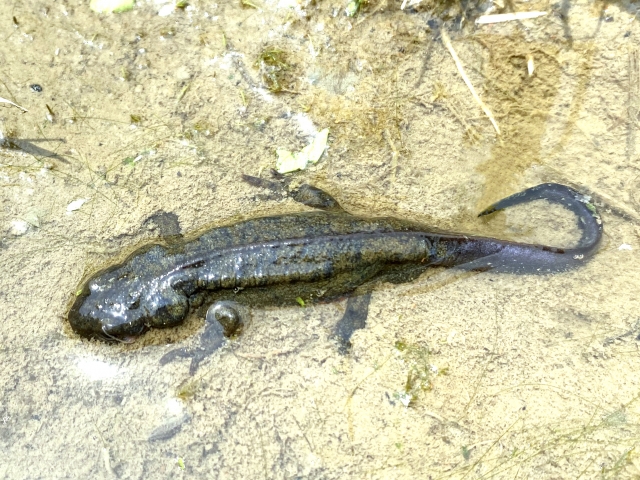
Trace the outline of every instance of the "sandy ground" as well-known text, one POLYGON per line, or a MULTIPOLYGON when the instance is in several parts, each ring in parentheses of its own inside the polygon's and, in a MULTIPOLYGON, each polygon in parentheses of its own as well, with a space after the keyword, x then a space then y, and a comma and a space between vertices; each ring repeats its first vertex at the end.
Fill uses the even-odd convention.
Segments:
POLYGON ((27 113, 5 103, 0 110, 0 130, 7 140, 0 152, 0 342, 0 479, 69 478, 638 478, 640 474, 639 334, 640 208, 637 132, 640 108, 640 25, 634 5, 623 2, 503 2, 517 11, 547 11, 548 15, 532 20, 474 27, 472 11, 460 30, 459 8, 427 2, 402 12, 400 0, 369 1, 355 18, 346 17, 343 1, 191 1, 185 10, 141 0, 133 11, 115 15, 95 15, 84 0, 6 1, 0 5, 0 96, 24 107, 27 113), (575 221, 558 209, 535 205, 480 221, 474 214, 499 198, 544 181, 562 182, 582 188, 600 203, 606 237, 598 254, 584 268, 550 276, 433 272, 408 285, 384 285, 374 293, 366 329, 356 332, 351 353, 342 356, 328 335, 344 310, 345 301, 290 309, 256 309, 244 334, 203 362, 192 378, 187 359, 160 366, 159 359, 174 347, 196 345, 203 320, 193 319, 178 329, 149 333, 132 345, 114 345, 81 339, 68 328, 66 310, 84 275, 161 234, 147 219, 160 210, 176 213, 184 233, 243 216, 302 209, 291 201, 266 200, 264 192, 239 181, 241 174, 262 175, 275 165, 275 148, 301 149, 317 130, 329 127, 329 150, 316 166, 293 176, 330 190, 350 212, 409 218, 447 229, 559 244, 569 244, 577 233, 575 221), (500 137, 471 96, 431 19, 443 18, 454 49, 501 131, 500 137), (270 51, 282 52, 281 63, 272 68, 260 63, 270 51))

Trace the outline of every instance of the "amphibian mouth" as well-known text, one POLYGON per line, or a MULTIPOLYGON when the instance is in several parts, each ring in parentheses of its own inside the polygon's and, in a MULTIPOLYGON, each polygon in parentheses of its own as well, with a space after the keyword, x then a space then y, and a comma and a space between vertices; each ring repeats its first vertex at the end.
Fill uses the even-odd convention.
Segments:
MULTIPOLYGON (((541 199, 560 204, 578 216, 581 237, 576 247, 567 249, 461 234, 439 232, 419 224, 393 218, 369 218, 351 215, 341 209, 330 195, 306 185, 295 191, 295 199, 324 210, 252 219, 210 230, 196 238, 171 247, 155 244, 139 250, 122 263, 95 274, 83 286, 68 314, 70 325, 79 335, 107 340, 121 340, 140 335, 150 328, 173 327, 183 322, 191 309, 211 306, 206 320, 218 320, 228 335, 239 325, 238 305, 290 304, 338 297, 378 281, 409 282, 430 267, 464 265, 466 269, 481 270, 494 269, 519 273, 559 271, 583 264, 596 249, 602 235, 602 223, 593 206, 579 193, 566 186, 548 183, 537 186, 506 198, 485 209, 480 216, 515 205, 541 199)), ((358 325, 352 328, 338 327, 340 335, 346 343, 358 325)))

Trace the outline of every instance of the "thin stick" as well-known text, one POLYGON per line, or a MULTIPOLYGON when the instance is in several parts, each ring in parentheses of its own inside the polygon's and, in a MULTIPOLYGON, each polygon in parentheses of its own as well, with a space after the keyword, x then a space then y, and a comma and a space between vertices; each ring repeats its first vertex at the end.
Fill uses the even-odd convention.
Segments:
POLYGON ((456 53, 452 45, 448 34, 444 28, 440 32, 443 41, 454 61, 463 80, 470 91, 474 99, 489 119, 498 135, 502 134, 492 113, 476 92, 470 80, 466 74, 461 62, 456 53))
POLYGON ((11 101, 4 98, 0 97, 0 103, 5 103, 9 104, 18 108, 24 112, 28 112, 29 111, 25 108, 11 101))
POLYGON ((531 11, 529 12, 520 12, 500 14, 484 15, 477 18, 475 22, 477 24, 487 24, 496 23, 519 20, 534 19, 542 16, 547 15, 548 12, 544 11, 531 11))

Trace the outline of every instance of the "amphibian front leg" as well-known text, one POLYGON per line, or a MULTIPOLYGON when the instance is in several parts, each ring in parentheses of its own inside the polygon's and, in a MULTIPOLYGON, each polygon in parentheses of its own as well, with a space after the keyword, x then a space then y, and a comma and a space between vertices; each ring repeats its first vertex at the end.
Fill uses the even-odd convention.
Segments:
POLYGON ((289 187, 290 179, 283 178, 279 178, 279 181, 268 180, 244 174, 242 177, 243 181, 253 186, 266 189, 281 196, 287 196, 297 202, 307 206, 321 210, 330 211, 340 211, 343 209, 336 200, 328 193, 321 189, 307 184, 303 184, 294 189, 289 187))
POLYGON ((244 326, 241 311, 244 307, 237 302, 229 301, 220 301, 211 305, 208 310, 206 316, 206 322, 208 326, 211 325, 218 324, 223 328, 223 332, 226 337, 230 337, 234 335, 240 334, 244 326))
POLYGON ((346 310, 343 316, 336 325, 333 336, 337 340, 339 350, 341 354, 346 354, 351 346, 351 338, 354 332, 365 327, 368 314, 368 310, 371 298, 371 293, 367 293, 363 295, 350 297, 347 302, 346 310))
POLYGON ((191 358, 191 363, 189 372, 192 376, 197 370, 201 362, 204 360, 226 343, 226 339, 241 332, 245 324, 244 319, 246 315, 246 307, 235 302, 229 301, 219 301, 211 305, 207 311, 206 317, 205 328, 198 341, 199 345, 194 348, 190 348, 184 347, 172 350, 163 356, 160 360, 160 364, 164 365, 173 361, 177 358, 191 358))

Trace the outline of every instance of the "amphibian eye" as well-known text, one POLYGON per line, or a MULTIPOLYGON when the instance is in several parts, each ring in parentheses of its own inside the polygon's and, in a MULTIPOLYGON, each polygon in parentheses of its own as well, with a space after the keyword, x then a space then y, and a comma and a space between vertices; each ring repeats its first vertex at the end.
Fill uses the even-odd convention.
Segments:
POLYGON ((126 303, 129 310, 134 310, 139 308, 140 306, 140 300, 141 296, 139 292, 137 291, 132 291, 134 292, 129 292, 127 296, 128 298, 126 303))

